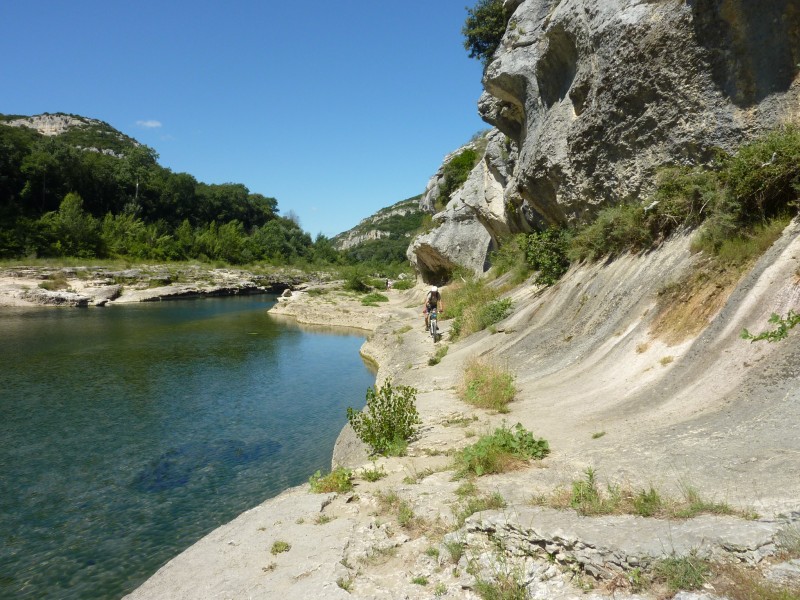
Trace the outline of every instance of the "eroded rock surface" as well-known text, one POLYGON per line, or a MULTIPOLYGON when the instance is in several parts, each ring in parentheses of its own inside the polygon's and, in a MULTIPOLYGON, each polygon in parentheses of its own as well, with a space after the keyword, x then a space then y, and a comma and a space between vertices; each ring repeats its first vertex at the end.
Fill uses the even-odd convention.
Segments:
POLYGON ((740 145, 769 130, 797 120, 800 97, 800 0, 777 0, 768 6, 743 0, 661 1, 627 0, 516 0, 505 3, 513 13, 501 45, 483 74, 484 92, 477 105, 482 118, 497 129, 489 134, 486 152, 462 188, 449 199, 437 199, 443 169, 430 180, 421 207, 432 212, 436 200, 452 203, 435 218, 443 232, 431 232, 414 241, 409 252, 423 277, 432 280, 455 263, 479 272, 489 252, 507 234, 574 222, 610 204, 644 201, 654 185, 657 169, 664 165, 711 165, 718 149, 734 153, 740 145), (481 245, 466 257, 460 240, 472 237, 481 245), (485 235, 475 235, 477 225, 486 229, 493 243, 484 247, 485 235), (468 226, 468 234, 449 230, 468 226))

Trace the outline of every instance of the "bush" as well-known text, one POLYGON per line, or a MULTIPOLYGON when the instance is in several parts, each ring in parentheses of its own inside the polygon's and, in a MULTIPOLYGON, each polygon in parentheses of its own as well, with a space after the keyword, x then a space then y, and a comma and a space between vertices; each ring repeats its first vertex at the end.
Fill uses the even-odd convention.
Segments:
POLYGON ((654 241, 653 237, 645 221, 645 211, 641 206, 633 205, 620 205, 602 209, 593 222, 578 232, 573 238, 568 250, 568 255, 571 260, 597 260, 605 256, 614 257, 628 251, 636 252, 650 247, 654 241))
POLYGON ((351 270, 346 276, 343 286, 345 290, 361 293, 365 293, 369 291, 370 287, 365 281, 364 276, 360 274, 355 270, 351 270))
POLYGON ((373 452, 380 454, 397 454, 416 433, 421 422, 415 405, 416 389, 406 386, 393 387, 389 379, 382 388, 369 388, 366 395, 366 408, 362 411, 356 411, 351 406, 347 408, 348 420, 358 438, 371 447, 373 452))
POLYGON ((547 286, 555 284, 570 266, 570 261, 567 255, 570 239, 569 233, 565 229, 551 228, 544 231, 527 235, 525 239, 525 261, 530 270, 539 272, 534 283, 547 286))
POLYGON ((459 389, 459 395, 465 401, 481 408, 495 409, 499 412, 508 412, 507 406, 514 398, 516 391, 513 375, 507 370, 482 360, 472 359, 466 365, 463 382, 459 389))
POLYGON ((795 210, 800 189, 800 128, 788 126, 742 146, 734 157, 718 152, 714 167, 667 167, 658 172, 655 193, 641 205, 621 205, 601 210, 594 221, 578 231, 570 244, 568 255, 573 260, 596 260, 605 256, 614 257, 626 251, 635 252, 651 248, 679 229, 702 227, 692 248, 728 262, 743 264, 750 257, 763 253, 766 244, 755 241, 769 239, 758 229, 786 220, 789 209, 795 210))
POLYGON ((324 477, 318 469, 309 479, 310 488, 313 493, 347 492, 353 489, 352 478, 353 480, 353 472, 342 467, 338 467, 324 477))
POLYGON ((388 297, 382 294, 375 292, 367 294, 361 300, 362 305, 369 306, 377 306, 377 302, 387 302, 389 301, 388 297))
POLYGON ((513 303, 510 298, 504 298, 491 301, 479 308, 477 312, 477 324, 480 331, 504 319, 511 311, 513 303))
POLYGON ((498 248, 491 253, 490 257, 490 261, 496 276, 500 276, 509 272, 513 273, 512 283, 516 284, 520 283, 527 278, 530 269, 526 261, 525 250, 527 234, 518 234, 502 240, 498 248))
POLYGON ((497 428, 493 434, 481 438, 474 444, 465 448, 457 455, 456 460, 457 475, 462 477, 471 474, 478 476, 494 473, 500 473, 511 469, 522 462, 531 459, 542 459, 549 453, 549 445, 546 440, 535 438, 532 433, 524 429, 521 424, 517 424, 513 430, 506 427, 497 428))
POLYGON ((400 279, 392 283, 392 288, 398 290, 407 290, 412 288, 415 284, 414 280, 408 279, 400 279))

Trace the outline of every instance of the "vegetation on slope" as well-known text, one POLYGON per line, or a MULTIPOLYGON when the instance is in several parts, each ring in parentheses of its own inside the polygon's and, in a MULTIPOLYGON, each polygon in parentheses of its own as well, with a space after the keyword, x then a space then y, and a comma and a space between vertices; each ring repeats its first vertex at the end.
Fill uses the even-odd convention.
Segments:
POLYGON ((734 156, 720 152, 714 166, 664 167, 658 174, 654 193, 641 203, 623 204, 603 209, 590 221, 571 229, 551 229, 530 234, 520 234, 508 240, 492 257, 497 273, 513 272, 518 282, 533 272, 537 273, 536 284, 550 285, 558 280, 572 262, 616 257, 625 252, 641 252, 654 248, 675 232, 699 229, 692 248, 709 258, 707 269, 739 273, 774 242, 797 209, 798 194, 800 190, 800 128, 785 127, 743 146, 734 156))

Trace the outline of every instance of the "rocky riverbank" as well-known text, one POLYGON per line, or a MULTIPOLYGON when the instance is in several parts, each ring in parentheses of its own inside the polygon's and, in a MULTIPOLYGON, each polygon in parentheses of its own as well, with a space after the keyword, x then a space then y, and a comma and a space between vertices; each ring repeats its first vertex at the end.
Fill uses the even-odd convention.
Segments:
POLYGON ((214 269, 192 266, 165 266, 153 265, 119 269, 100 267, 8 267, 0 269, 0 306, 32 307, 45 306, 85 307, 203 297, 268 293, 277 294, 319 278, 299 272, 279 271, 271 273, 256 273, 233 269, 214 269))
MULTIPOLYGON (((307 484, 287 491, 223 526, 168 563, 128 598, 296 597, 301 598, 480 598, 482 585, 524 585, 530 597, 564 599, 641 599, 671 596, 663 584, 642 588, 652 566, 662 559, 697 555, 739 566, 749 579, 800 583, 800 565, 778 553, 785 539, 799 539, 797 405, 796 338, 771 347, 743 345, 737 334, 743 325, 752 329, 797 297, 798 232, 793 228, 739 286, 703 333, 670 346, 654 332, 656 288, 691 264, 687 241, 678 239, 647 257, 624 257, 610 264, 581 266, 545 292, 525 284, 509 292, 515 311, 495 329, 453 344, 435 367, 428 364, 435 351, 419 315, 424 290, 388 291, 389 301, 379 307, 363 306, 355 296, 334 290, 294 293, 272 311, 332 325, 368 325, 372 332, 361 352, 380 365, 377 380, 415 386, 423 427, 405 457, 370 460, 362 444, 345 427, 334 451, 334 463, 355 470, 355 491, 343 494, 312 494, 307 484), (656 489, 666 498, 689 488, 708 502, 730 505, 734 515, 705 514, 689 519, 658 519, 627 515, 581 517, 572 510, 540 506, 533 499, 568 489, 591 467, 608 490, 656 489), (477 478, 468 492, 454 476, 451 454, 503 423, 519 423, 551 442, 552 455, 521 470, 477 478), (467 359, 478 355, 507 363, 517 375, 518 395, 507 415, 474 409, 455 395, 467 359), (488 498, 500 498, 499 507, 466 515, 488 498), (386 473, 379 481, 367 481, 366 471, 386 473), (286 542, 287 552, 272 552, 275 542, 286 542), (638 396, 650 398, 645 410, 634 402, 638 396), (760 400, 746 401, 747 389, 760 400)), ((699 592, 680 592, 681 600, 724 598, 724 583, 715 578, 699 592)))

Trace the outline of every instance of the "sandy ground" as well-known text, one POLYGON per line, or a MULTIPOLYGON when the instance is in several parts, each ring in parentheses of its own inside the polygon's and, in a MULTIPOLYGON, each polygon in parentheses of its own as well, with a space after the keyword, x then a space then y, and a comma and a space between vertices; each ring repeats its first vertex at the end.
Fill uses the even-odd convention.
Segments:
MULTIPOLYGON (((453 344, 447 340, 448 321, 442 321, 444 338, 436 346, 424 330, 420 312, 424 289, 386 292, 390 302, 365 308, 356 296, 333 290, 294 293, 271 311, 278 317, 319 324, 358 327, 372 331, 361 352, 379 365, 378 385, 387 380, 415 387, 423 426, 406 457, 369 460, 363 447, 346 428, 337 444, 333 461, 357 470, 382 469, 388 476, 372 483, 359 476, 353 494, 314 495, 303 485, 267 502, 206 537, 164 567, 128 598, 345 598, 430 598, 434 587, 441 598, 477 598, 464 574, 430 549, 443 541, 435 523, 450 529, 458 500, 447 453, 469 444, 501 423, 519 423, 550 442, 551 456, 525 469, 478 479, 479 490, 503 495, 511 514, 514 506, 529 506, 532 496, 570 485, 591 466, 601 482, 646 488, 649 484, 667 494, 695 488, 706 498, 771 517, 800 510, 800 337, 794 332, 780 344, 751 344, 738 338, 741 327, 761 331, 772 311, 781 314, 800 305, 800 241, 794 224, 750 273, 720 303, 699 333, 678 342, 659 333, 659 291, 669 282, 678 281, 692 263, 687 240, 678 239, 654 253, 573 269, 560 283, 545 291, 526 284, 508 292, 514 303, 513 313, 494 328, 453 344), (502 365, 514 372, 519 391, 508 415, 475 409, 456 397, 466 360, 476 357, 502 365), (429 525, 420 531, 399 526, 381 498, 394 493, 429 525), (270 545, 279 538, 293 545, 287 554, 270 554, 270 545), (435 367, 427 364, 439 346, 448 345, 448 353, 435 367), (425 586, 411 582, 416 573, 428 582, 425 586)), ((556 572, 543 582, 542 598, 590 598, 556 572)), ((698 312, 687 299, 685 311, 698 312)))

